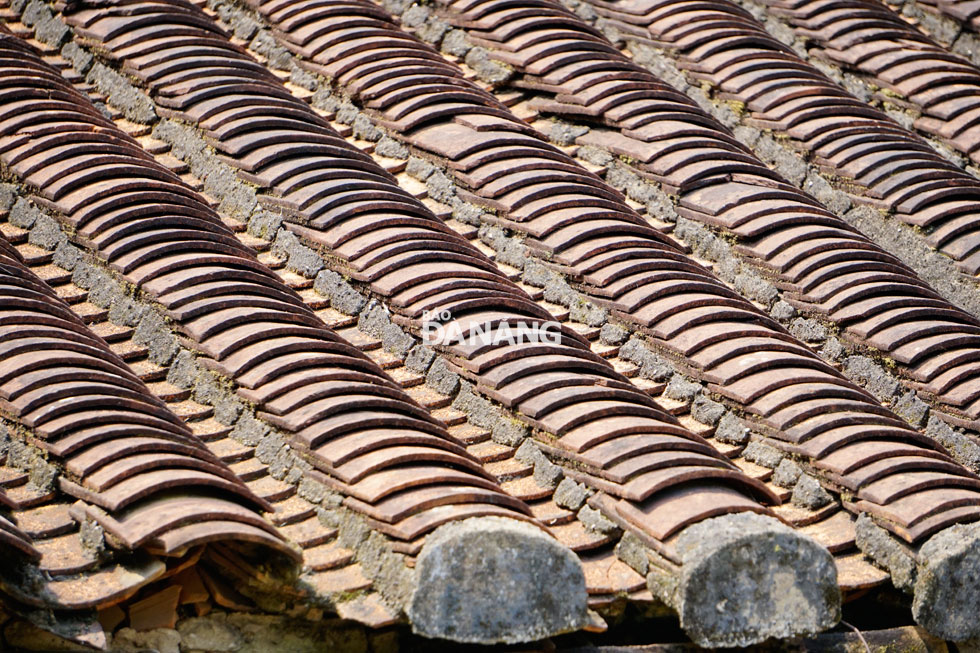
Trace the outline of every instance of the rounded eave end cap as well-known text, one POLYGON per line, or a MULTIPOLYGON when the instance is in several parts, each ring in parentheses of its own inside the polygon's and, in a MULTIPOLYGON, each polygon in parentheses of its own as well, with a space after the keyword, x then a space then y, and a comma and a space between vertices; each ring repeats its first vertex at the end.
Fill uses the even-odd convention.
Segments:
POLYGON ((498 517, 478 517, 444 525, 428 536, 416 564, 417 585, 406 609, 414 631, 423 636, 460 642, 485 644, 529 642, 587 627, 592 623, 587 610, 584 572, 576 555, 539 528, 529 523, 498 517))

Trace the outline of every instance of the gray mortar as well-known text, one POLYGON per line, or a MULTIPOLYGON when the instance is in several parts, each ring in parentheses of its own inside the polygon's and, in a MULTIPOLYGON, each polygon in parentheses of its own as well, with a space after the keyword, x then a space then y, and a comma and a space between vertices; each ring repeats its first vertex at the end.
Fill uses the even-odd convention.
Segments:
POLYGON ((56 486, 56 482, 60 474, 59 469, 48 461, 44 451, 17 436, 10 436, 11 433, 23 436, 28 435, 25 429, 18 428, 17 424, 0 419, 0 424, 9 438, 6 442, 7 465, 27 473, 28 479, 28 486, 40 493, 46 493, 52 491, 56 486))
POLYGON ((432 19, 420 27, 416 32, 417 36, 424 41, 438 47, 445 34, 451 29, 451 25, 444 21, 437 19, 432 19))
POLYGON ((797 314, 796 308, 784 301, 780 300, 773 303, 770 313, 771 316, 778 321, 783 322, 787 322, 793 319, 797 314))
POLYGON ((47 216, 41 215, 36 218, 28 237, 28 242, 33 245, 49 250, 53 250, 63 243, 67 242, 67 238, 62 232, 58 223, 53 219, 47 216))
POLYGON ((545 455, 540 449, 536 443, 527 438, 517 449, 514 455, 515 459, 526 464, 531 465, 536 467, 539 463, 543 463, 549 461, 545 455))
POLYGON ((30 0, 22 10, 21 22, 28 27, 34 27, 44 21, 52 19, 52 13, 46 4, 40 0, 30 0))
POLYGON ((553 496, 553 500, 558 506, 566 508, 570 510, 577 511, 584 505, 586 500, 595 493, 594 491, 584 485, 575 482, 565 477, 558 485, 553 496))
POLYGON ((914 391, 907 391, 890 406, 893 411, 912 425, 917 428, 922 428, 926 423, 929 411, 929 406, 919 398, 914 391))
POLYGON ((724 405, 709 398, 703 394, 698 394, 694 400, 691 409, 691 416, 698 421, 709 426, 717 426, 720 421, 727 411, 724 405))
POLYGON ((85 549, 97 556, 102 556, 106 548, 106 539, 104 529, 97 522, 87 517, 80 523, 79 534, 79 538, 82 545, 85 549))
POLYGON ((234 425, 244 407, 242 403, 234 394, 232 389, 226 388, 218 375, 210 371, 201 371, 196 376, 192 395, 195 401, 215 407, 215 419, 220 423, 227 425, 234 425))
POLYGON ((430 17, 432 12, 429 8, 418 4, 412 4, 402 13, 401 18, 402 26, 409 29, 414 29, 423 26, 430 17))
POLYGON ((347 315, 358 315, 367 303, 367 299, 353 288, 342 276, 331 270, 323 270, 317 276, 313 288, 319 293, 330 298, 331 307, 347 315))
POLYGON ((833 557, 818 543, 772 518, 751 513, 740 513, 705 520, 686 529, 677 537, 676 548, 682 564, 679 580, 671 593, 664 597, 678 611, 684 631, 701 647, 750 646, 771 637, 784 638, 815 634, 834 626, 840 618, 840 596, 833 557))
POLYGON ((588 126, 574 125, 562 121, 556 120, 552 126, 548 136, 551 141, 560 146, 568 146, 574 144, 575 139, 589 132, 588 126))
POLYGON ((538 485, 552 489, 556 488, 564 477, 564 473, 560 466, 553 464, 531 439, 525 439, 515 453, 515 457, 518 461, 533 465, 533 478, 538 485))
POLYGON ((391 321, 391 315, 386 306, 376 300, 371 300, 360 313, 358 323, 359 328, 369 334, 381 340, 384 349, 403 359, 407 357, 410 350, 415 346, 416 342, 414 337, 406 333, 398 326, 391 321))
POLYGON ((974 439, 953 428, 939 417, 936 410, 929 416, 924 433, 944 447, 949 455, 962 464, 975 472, 980 472, 980 447, 974 439))
POLYGON ((952 51, 964 57, 972 62, 976 65, 980 65, 980 37, 975 33, 968 31, 962 31, 950 47, 952 51))
POLYGON ((829 336, 822 347, 817 351, 821 356, 827 360, 832 361, 839 361, 850 352, 848 351, 838 338, 834 336, 829 336))
POLYGON ((336 112, 340 105, 340 99, 334 96, 329 86, 321 84, 313 94, 310 99, 312 106, 328 113, 332 113, 336 112))
POLYGON ((462 58, 472 49, 465 32, 459 29, 451 29, 443 36, 441 47, 443 53, 462 58))
POLYGON ((917 578, 917 570, 914 555, 908 548, 897 541, 884 529, 879 526, 866 514, 860 514, 856 521, 856 546, 878 566, 886 570, 890 575, 893 583, 899 590, 910 591, 914 588, 917 578))
POLYGON ((775 470, 786 455, 776 448, 756 440, 749 443, 743 452, 743 458, 748 461, 775 470))
POLYGON ((646 546, 641 542, 637 536, 630 532, 626 532, 617 544, 615 550, 617 557, 643 576, 646 577, 650 568, 650 564, 646 546))
POLYGON ((436 171, 436 166, 427 160, 414 156, 410 156, 407 162, 405 172, 410 176, 420 181, 424 181, 436 171))
POLYGON ((437 169, 430 175, 426 181, 426 186, 429 197, 436 201, 452 206, 461 201, 456 196, 455 184, 450 177, 441 170, 437 169))
POLYGON ((0 183, 0 211, 5 212, 10 210, 18 199, 18 191, 15 185, 7 183, 0 183))
POLYGON ((71 39, 71 32, 64 23, 52 17, 41 21, 35 27, 35 35, 38 40, 53 47, 60 48, 67 41, 71 39))
POLYGON ((292 61, 292 57, 288 50, 278 45, 274 38, 267 30, 259 29, 254 37, 249 44, 250 49, 266 58, 271 66, 282 69, 288 69, 289 65, 292 61))
POLYGON ((320 270, 324 268, 324 263, 316 251, 302 244, 297 236, 286 229, 280 229, 271 247, 271 253, 281 259, 286 259, 286 268, 308 278, 315 278, 320 270))
POLYGON ((533 476, 535 483, 540 486, 551 489, 555 489, 564 477, 564 473, 561 467, 544 458, 535 463, 534 467, 533 476))
POLYGON ((803 473, 802 468, 789 458, 783 458, 775 469, 771 481, 776 485, 783 488, 791 489, 796 485, 803 473))
POLYGON ((619 356, 625 360, 635 363, 639 368, 640 376, 655 381, 665 381, 673 376, 674 370, 667 361, 653 352, 639 336, 634 336, 620 348, 619 356))
POLYGON ((384 132, 374 126, 366 115, 360 114, 354 120, 352 124, 353 134, 356 138, 373 142, 381 140, 384 136, 384 132))
POLYGON ((608 166, 615 160, 612 154, 602 149, 589 145, 585 145, 578 148, 576 153, 576 157, 591 164, 599 166, 608 166))
POLYGON ((164 316, 155 310, 146 310, 134 333, 134 342, 147 347, 149 351, 149 357, 151 361, 159 365, 168 365, 174 358, 180 349, 177 339, 164 316))
POLYGON ((679 217, 672 235, 691 248, 696 255, 717 264, 713 270, 717 276, 748 298, 768 307, 780 299, 780 292, 773 284, 766 280, 737 254, 728 242, 710 229, 701 224, 679 217))
POLYGON ((513 75, 513 69, 509 66, 500 62, 493 60, 486 49, 481 47, 472 47, 467 52, 464 59, 467 66, 471 68, 477 75, 482 80, 495 86, 500 86, 507 82, 513 75))
POLYGON ((849 377, 862 385, 881 401, 888 401, 892 399, 898 394, 901 387, 897 379, 887 373, 871 359, 865 356, 856 355, 847 357, 844 361, 844 373, 849 377))
POLYGON ((41 213, 30 201, 23 197, 19 197, 15 202, 10 210, 8 219, 11 224, 22 229, 31 229, 41 213))
POLYGON ((293 66, 290 73, 290 83, 309 91, 315 91, 319 86, 319 81, 317 77, 311 73, 297 66, 293 66))
POLYGON ((920 565, 914 588, 913 615, 917 623, 935 636, 958 642, 980 638, 980 621, 976 618, 980 610, 980 524, 954 525, 931 537, 919 550, 920 565))
POLYGON ((823 488, 817 479, 807 474, 802 474, 799 479, 794 488, 791 496, 791 501, 793 505, 809 510, 817 510, 833 502, 834 500, 833 496, 823 488))
POLYGON ((828 330, 823 324, 813 319, 798 317, 791 322, 789 326, 790 333, 799 339, 809 344, 819 344, 825 341, 828 336, 828 330))
POLYGON ((460 381, 460 389, 452 403, 453 408, 467 415, 468 421, 475 426, 487 429, 492 429, 502 415, 491 402, 473 391, 473 385, 467 381, 460 381))
POLYGON ((436 353, 428 347, 422 344, 416 344, 409 350, 404 362, 405 366, 409 369, 420 374, 426 374, 436 357, 436 353))
POLYGON ((685 403, 691 403, 695 397, 702 389, 700 384, 685 377, 679 374, 674 374, 668 383, 664 392, 665 396, 671 399, 685 403))
POLYGON ((335 120, 341 124, 352 125, 360 114, 358 108, 348 99, 342 99, 337 107, 335 120))
POLYGON ((749 440, 750 436, 750 430, 732 412, 728 412, 720 419, 714 434, 714 438, 724 443, 737 446, 746 444, 749 440))
POLYGON ((135 327, 139 325, 147 308, 129 296, 119 296, 114 300, 109 308, 109 320, 115 324, 131 327, 135 327))
POLYGON ((460 376, 451 370, 449 366, 444 359, 438 358, 430 367, 426 377, 426 385, 439 393, 449 395, 456 395, 460 388, 462 383, 460 376))
MULTIPOLYGON (((502 411, 501 417, 494 425, 491 432, 492 439, 499 444, 512 447, 517 446, 528 436, 529 430, 527 426, 515 418, 510 417, 502 411)), ((545 471, 545 476, 555 473, 552 471, 545 471)))
POLYGON ((602 513, 588 505, 584 505, 577 513, 578 519, 585 525, 586 529, 604 536, 614 537, 618 537, 622 535, 623 530, 613 522, 602 515, 602 513))
POLYGON ((936 291, 960 308, 976 316, 980 316, 980 293, 976 282, 968 278, 956 268, 952 260, 934 250, 911 228, 894 219, 886 219, 882 212, 866 206, 853 208, 842 216, 845 220, 909 266, 936 291))
POLYGON ((90 68, 86 76, 86 81, 94 86, 99 92, 108 97, 109 101, 122 112, 127 119, 140 124, 151 124, 157 121, 158 117, 152 102, 144 93, 138 90, 127 78, 97 61, 90 68))
POLYGON ((397 159, 406 159, 409 155, 409 151, 398 141, 388 136, 384 136, 378 142, 374 150, 375 154, 385 157, 397 159))
POLYGON ((477 206, 466 202, 461 202, 453 207, 453 218, 469 225, 476 227, 481 225, 487 214, 484 210, 477 206))
POLYGON ((622 345, 630 337, 630 332, 626 329, 616 324, 607 321, 600 330, 600 341, 606 345, 615 346, 622 345))
POLYGON ((588 624, 584 573, 576 556, 538 528, 529 524, 493 517, 479 517, 444 525, 428 536, 416 564, 418 582, 408 609, 414 631, 424 636, 446 638, 461 642, 485 644, 512 643, 537 640, 582 628, 588 624))

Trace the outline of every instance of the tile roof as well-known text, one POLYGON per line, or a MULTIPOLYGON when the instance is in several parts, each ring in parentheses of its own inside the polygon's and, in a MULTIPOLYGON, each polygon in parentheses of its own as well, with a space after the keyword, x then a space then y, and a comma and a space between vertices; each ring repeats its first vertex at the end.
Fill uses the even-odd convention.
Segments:
POLYGON ((73 627, 41 626, 73 641, 104 648, 120 625, 170 627, 194 612, 331 613, 376 629, 404 622, 421 635, 459 642, 523 642, 580 630, 600 632, 628 606, 666 609, 701 646, 738 646, 820 633, 839 622, 842 602, 895 584, 916 623, 941 639, 975 638, 973 577, 980 511, 980 327, 973 217, 977 180, 958 153, 973 156, 971 80, 980 72, 883 4, 665 1, 440 0, 432 5, 346 0, 42 2, 14 0, 0 10, 0 158, 7 183, 0 191, 0 420, 8 435, 0 488, 0 540, 21 562, 0 576, 9 611, 37 622, 36 609, 72 613, 73 627))

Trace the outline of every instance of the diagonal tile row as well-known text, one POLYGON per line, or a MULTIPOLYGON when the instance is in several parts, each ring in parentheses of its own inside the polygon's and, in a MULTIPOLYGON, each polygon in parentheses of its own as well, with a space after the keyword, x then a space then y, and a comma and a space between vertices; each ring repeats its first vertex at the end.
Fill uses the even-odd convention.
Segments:
MULTIPOLYGON (((528 569, 519 565, 500 572, 521 575, 542 564, 550 565, 562 582, 525 592, 526 601, 548 604, 549 592, 559 592, 565 601, 550 614, 528 613, 526 618, 544 634, 583 625, 586 618, 582 569, 572 554, 545 533, 524 503, 503 493, 498 484, 430 412, 413 401, 379 366, 334 333, 286 286, 225 228, 208 204, 101 115, 78 92, 15 38, 3 37, 5 78, 26 99, 42 89, 54 107, 49 111, 25 113, 23 103, 5 103, 0 109, 0 156, 9 171, 38 192, 32 197, 73 231, 73 240, 177 323, 182 343, 199 354, 198 361, 234 384, 239 398, 259 405, 258 416, 286 433, 293 451, 301 451, 307 464, 296 473, 341 494, 345 506, 387 537, 412 543, 444 524, 478 516, 497 518, 483 523, 486 533, 469 548, 491 566, 504 553, 493 541, 495 531, 524 547, 528 569)), ((442 574, 440 565, 461 564, 453 553, 474 535, 464 528, 441 533, 432 547, 422 550, 414 594, 436 611, 444 601, 462 601, 459 595, 446 596, 446 584, 462 593, 479 591, 488 609, 495 595, 442 574)))
MULTIPOLYGON (((88 291, 71 280, 91 287, 79 276, 52 262, 54 245, 37 236, 46 229, 40 218, 30 230, 5 222, 0 223, 5 240, 16 246, 23 260, 93 332, 108 342, 108 357, 115 353, 190 430, 192 444, 209 452, 267 506, 264 526, 302 549, 304 590, 289 587, 292 571, 273 564, 268 555, 241 554, 248 537, 220 542, 220 522, 208 522, 207 515, 191 514, 189 528, 209 532, 199 540, 208 547, 192 547, 179 557, 169 554, 166 567, 154 558, 122 558, 123 565, 99 565, 101 542, 116 543, 111 534, 106 539, 100 527, 73 520, 87 516, 46 491, 37 473, 20 452, 7 456, 4 484, 17 494, 12 518, 32 536, 43 555, 38 568, 48 581, 42 589, 33 582, 18 595, 30 604, 40 597, 46 607, 62 610, 98 609, 98 621, 85 622, 84 612, 77 619, 86 625, 85 641, 108 634, 128 613, 131 628, 147 627, 145 607, 179 589, 181 604, 188 604, 201 616, 213 605, 234 610, 255 610, 254 602, 241 592, 251 595, 257 590, 273 593, 311 609, 325 602, 340 614, 374 626, 383 626, 397 619, 370 588, 350 550, 338 544, 337 531, 318 518, 316 505, 297 495, 296 488, 273 477, 269 465, 255 458, 255 452, 230 437, 233 429, 212 418, 216 410, 191 399, 192 392, 167 382, 168 369, 151 361, 152 347, 138 343, 129 315, 104 301, 106 281, 88 291)), ((172 455, 145 453, 147 439, 115 432, 115 455, 129 446, 142 457, 165 463, 172 455)), ((100 465, 98 446, 84 451, 92 468, 100 465)), ((179 487, 169 489, 177 498, 194 499, 194 495, 179 487)), ((8 213, 22 225, 22 200, 8 213)), ((56 633, 78 641, 69 624, 56 633)), ((157 504, 142 509, 158 520, 157 504)), ((150 541, 145 547, 157 554, 161 542, 150 541)), ((292 549, 288 556, 297 558, 299 549, 292 549)), ((112 466, 112 457, 106 457, 106 468, 112 466)))
POLYGON ((844 326, 851 340, 882 350, 902 362, 922 392, 970 415, 974 353, 949 351, 947 338, 930 348, 921 335, 940 325, 939 317, 950 320, 945 329, 974 332, 976 321, 937 296, 895 257, 886 254, 807 196, 793 188, 739 146, 732 136, 690 101, 611 49, 595 50, 595 36, 571 14, 564 17, 571 27, 556 28, 543 16, 534 23, 528 18, 520 38, 497 42, 491 30, 470 25, 499 25, 513 9, 495 9, 497 2, 485 2, 474 6, 447 5, 446 19, 467 30, 473 42, 492 49, 493 55, 524 75, 514 85, 547 94, 532 103, 542 111, 567 117, 598 120, 618 131, 593 129, 576 142, 628 157, 637 173, 678 197, 678 213, 697 222, 722 229, 739 238, 740 252, 751 257, 777 278, 788 302, 844 326), (546 54, 524 46, 529 39, 539 40, 546 54))
POLYGON ((719 87, 719 97, 743 103, 752 114, 751 124, 788 135, 803 150, 813 154, 815 163, 835 175, 857 184, 862 192, 854 198, 894 212, 901 221, 927 231, 929 244, 954 259, 966 274, 976 275, 980 256, 972 212, 979 183, 940 157, 920 140, 879 111, 848 94, 762 28, 744 9, 723 1, 706 8, 682 3, 595 3, 596 10, 635 40, 652 42, 679 51, 681 65, 695 77, 719 87), (714 29, 720 23, 727 25, 724 30, 714 29), (836 107, 832 114, 825 108, 836 107))
MULTIPOLYGON (((903 438, 914 440, 916 436, 897 420, 888 418, 886 413, 879 408, 869 409, 874 403, 865 395, 837 377, 836 372, 808 353, 802 346, 793 345, 791 338, 782 333, 755 310, 732 293, 730 298, 726 290, 695 265, 684 261, 683 257, 668 245, 658 233, 644 226, 641 219, 630 212, 622 202, 615 192, 594 179, 590 179, 584 173, 578 173, 584 179, 580 185, 573 185, 576 191, 582 188, 581 198, 573 196, 567 199, 569 211, 563 216, 567 223, 586 235, 571 235, 572 246, 594 247, 594 243, 589 242, 588 238, 594 235, 585 231, 585 227, 599 226, 601 235, 607 238, 607 243, 613 239, 607 237, 618 230, 633 234, 640 234, 646 238, 635 237, 633 242, 627 241, 620 251, 606 250, 621 254, 628 249, 639 250, 641 257, 656 253, 663 257, 673 255, 671 259, 687 267, 676 266, 693 272, 696 280, 704 279, 703 288, 709 291, 696 298, 693 307, 681 305, 678 309, 696 310, 714 308, 714 311, 700 310, 700 314, 705 315, 704 320, 709 320, 710 313, 725 315, 725 310, 719 311, 717 307, 705 307, 705 294, 710 299, 711 295, 721 295, 727 299, 720 305, 738 316, 751 315, 753 320, 759 324, 756 330, 759 335, 751 334, 740 334, 780 343, 776 351, 796 354, 794 361, 801 361, 810 374, 814 375, 817 383, 824 382, 841 390, 829 390, 833 392, 844 392, 848 398, 853 398, 854 411, 859 413, 866 409, 870 415, 879 413, 877 417, 871 418, 871 424, 878 423, 880 430, 877 435, 886 437, 901 434, 903 438), (590 223, 581 210, 576 214, 573 210, 587 203, 597 207, 596 195, 601 197, 605 208, 610 217, 596 225, 590 223)), ((496 147, 496 161, 504 160, 513 157, 516 150, 520 155, 545 153, 534 161, 538 169, 547 171, 554 165, 561 165, 565 159, 570 162, 563 164, 566 172, 574 174, 578 169, 560 153, 537 140, 527 133, 527 128, 513 119, 506 120, 496 116, 489 116, 479 108, 472 119, 469 114, 461 116, 457 107, 452 123, 438 125, 439 129, 432 125, 422 123, 411 130, 406 139, 419 147, 441 155, 469 176, 473 176, 474 172, 484 172, 481 164, 485 164, 481 156, 484 150, 496 147), (467 168, 464 159, 468 159, 469 166, 467 168)), ((508 226, 523 222, 533 223, 536 217, 549 214, 549 210, 556 204, 554 195, 549 194, 548 181, 541 183, 539 187, 526 188, 522 186, 520 181, 512 177, 508 179, 505 171, 497 175, 484 186, 499 180, 505 181, 502 190, 495 192, 487 190, 487 195, 496 202, 495 207, 508 218, 500 220, 508 226), (541 201, 541 206, 537 207, 538 215, 530 214, 523 221, 520 214, 515 218, 515 213, 535 201, 541 201), (516 198, 513 203, 518 205, 514 208, 510 197, 516 198), (507 188, 508 184, 517 188, 507 188)), ((846 427, 840 419, 844 416, 839 414, 835 417, 814 419, 814 414, 826 409, 819 408, 818 404, 827 405, 824 399, 814 400, 814 405, 807 408, 797 406, 797 410, 809 410, 802 414, 795 412, 790 416, 787 411, 787 420, 798 422, 811 421, 810 427, 822 433, 824 447, 833 448, 862 430, 866 433, 867 429, 850 428, 850 434, 845 434, 846 427)), ((82 17, 77 24, 86 36, 98 38, 95 28, 100 21, 90 19, 93 14, 86 16, 83 11, 82 17)), ((384 58, 383 54, 372 53, 360 46, 351 46, 355 52, 349 56, 356 62, 358 54, 369 59, 368 64, 376 58, 384 58)), ((779 404, 776 409, 784 408, 792 400, 785 396, 789 392, 785 392, 771 399, 779 404)), ((931 531, 921 522, 920 527, 925 527, 917 533, 904 532, 912 540, 924 537, 931 531)), ((643 292, 635 292, 637 306, 644 306, 650 310, 649 315, 654 315, 654 307, 643 301, 643 292)), ((552 230, 563 237, 555 236, 553 242, 560 245, 562 240, 569 240, 568 234, 575 231, 562 232, 560 228, 552 230)), ((743 383, 744 391, 732 381, 735 390, 729 390, 729 395, 741 391, 751 395, 751 383, 743 383)), ((422 65, 404 53, 405 48, 398 47, 399 57, 416 66, 422 65)), ((757 382, 754 399, 766 394, 768 390, 779 390, 780 388, 764 387, 760 392, 757 382)), ((816 434, 799 428, 799 443, 816 434)), ((313 56, 314 65, 323 66, 334 63, 321 57, 321 61, 317 61, 317 56, 313 56)), ((345 42, 342 38, 334 51, 343 53, 342 47, 345 42)), ((597 252, 582 247, 585 258, 597 252)), ((551 251, 560 250, 559 256, 563 256, 569 247, 562 250, 552 246, 551 251)), ((364 14, 378 9, 365 5, 364 14)), ((782 382, 770 380, 766 384, 779 386, 782 382)), ((540 242, 544 240, 536 234, 531 234, 535 241, 540 242)), ((494 102, 491 98, 480 106, 484 107, 494 102)), ((318 29, 327 30, 323 23, 318 23, 318 29)), ((386 70, 395 70, 390 61, 386 70)), ((427 89, 423 86, 419 93, 425 95, 427 89)), ((417 43, 415 48, 424 50, 424 46, 417 43)), ((473 184, 474 189, 478 192, 483 188, 476 188, 479 184, 473 184)), ((430 98, 427 102, 438 102, 437 98, 430 98)), ((476 87, 471 87, 471 92, 480 92, 476 87)), ((462 98, 454 97, 452 102, 457 102, 462 98)), ((715 334, 721 331, 715 324, 715 334)), ((814 446, 818 446, 820 442, 810 442, 814 446)), ((438 120, 439 111, 433 112, 438 120)), ((627 252, 627 256, 632 255, 637 256, 632 252, 627 252)), ((394 77, 395 73, 390 71, 389 76, 394 77)), ((561 187, 566 192, 568 185, 561 187)), ((599 260, 604 252, 599 251, 599 260)), ((677 302, 677 297, 672 297, 673 302, 677 302)), ((898 498, 890 495, 889 500, 898 498)), ((388 115, 383 111, 378 111, 383 115, 388 115)), ((486 201, 481 195, 481 203, 486 201)), ((551 215, 552 221, 558 217, 551 215)), ((601 263, 595 267, 602 269, 601 263)), ((640 290, 650 291, 640 286, 640 290)), ((326 38, 323 31, 319 33, 326 38)), ((529 184, 538 180, 532 179, 529 184)), ((216 139, 216 147, 220 147, 216 139)), ((617 237, 618 242, 624 240, 617 237)), ((542 250, 547 246, 539 246, 542 250)), ((574 267, 566 263, 566 267, 574 267)), ((749 404, 751 400, 743 400, 749 404)), ((316 217, 308 218, 315 221, 316 217)), ((152 87, 152 81, 147 85, 152 87)), ((641 284, 634 279, 635 284, 641 284)), ((636 273, 635 269, 629 271, 636 273)), ((367 20, 363 15, 362 19, 367 20)))
MULTIPOLYGON (((751 188, 761 208, 759 213, 724 201, 726 195, 702 187, 681 199, 680 212, 699 221, 728 229, 748 240, 742 249, 760 259, 783 280, 795 284, 788 289, 805 302, 802 307, 825 314, 835 322, 844 324, 851 339, 880 349, 899 363, 921 393, 936 399, 970 420, 976 396, 968 389, 976 383, 971 345, 962 350, 945 350, 951 343, 964 344, 970 339, 955 336, 974 332, 974 320, 936 297, 892 257, 884 257, 846 225, 803 203, 786 207, 786 230, 766 232, 770 219, 766 211, 793 191, 751 188), (946 333, 943 347, 937 348, 935 327, 946 333), (905 289, 906 299, 887 298, 897 289, 905 289), (839 277, 828 279, 824 273, 832 268, 839 277)), ((752 39, 725 40, 706 18, 704 37, 718 52, 706 47, 684 55, 691 68, 720 86, 729 98, 747 102, 756 123, 784 132, 814 151, 837 174, 844 172, 839 165, 850 166, 849 178, 875 179, 902 196, 905 205, 888 200, 884 205, 906 215, 913 204, 921 208, 913 224, 931 228, 930 241, 941 248, 959 238, 955 257, 965 261, 974 249, 971 240, 973 202, 967 198, 979 187, 975 180, 944 162, 924 144, 916 143, 914 156, 904 147, 914 139, 884 117, 859 119, 825 111, 827 105, 854 106, 861 117, 875 111, 845 95, 813 69, 806 71, 806 84, 814 90, 802 95, 796 90, 799 73, 807 68, 738 9, 719 2, 717 15, 739 15, 752 39), (781 59, 786 61, 786 75, 778 77, 765 72, 781 59), (926 173, 935 163, 954 176, 926 173), (745 57, 729 56, 734 51, 747 49, 745 57)), ((628 142, 625 121, 619 135, 590 134, 581 139, 587 143, 604 139, 606 148, 654 159, 657 146, 621 150, 628 142)), ((649 16, 636 17, 663 42, 669 41, 666 24, 660 32, 652 8, 649 16)))
MULTIPOLYGON (((21 254, 5 242, 0 242, 0 318, 4 356, 0 388, 6 444, 2 478, 12 526, 4 531, 20 537, 13 546, 30 554, 33 564, 3 571, 2 590, 27 609, 85 610, 122 601, 147 584, 174 573, 201 555, 204 545, 229 545, 241 555, 269 557, 270 551, 296 560, 297 552, 260 514, 267 503, 248 489, 221 460, 202 446, 183 422, 160 401, 99 336, 92 331, 47 284, 26 268, 21 254)), ((75 633, 78 639, 96 645, 102 636, 98 628, 75 633)))
MULTIPOLYGON (((109 155, 118 136, 76 126, 80 141, 94 134, 92 148, 64 147, 65 135, 60 130, 46 135, 47 114, 16 115, 16 108, 5 106, 4 161, 15 175, 40 189, 39 202, 70 219, 80 241, 88 243, 115 269, 165 307, 187 337, 215 362, 215 367, 241 385, 270 422, 297 436, 297 445, 309 451, 332 477, 350 488, 350 493, 373 505, 391 491, 379 478, 353 487, 379 470, 379 461, 359 458, 371 451, 404 444, 415 446, 413 461, 444 461, 463 470, 459 479, 492 504, 493 489, 478 493, 484 473, 445 434, 444 427, 402 393, 377 366, 326 328, 309 309, 226 230, 220 227, 212 212, 168 170, 162 170, 132 142, 124 156, 109 155), (362 411, 367 429, 336 416, 342 409, 362 411), (353 432, 362 442, 336 437, 353 432), (405 442, 397 441, 397 429, 404 429, 405 442)), ((410 539, 432 526, 420 518, 398 535, 410 539)), ((92 127, 115 128, 110 122, 92 115, 92 127)), ((381 510, 379 516, 396 525, 397 515, 381 510)), ((77 124, 84 120, 84 109, 75 111, 77 124)))
POLYGON ((940 14, 954 19, 959 22, 964 24, 969 27, 972 31, 976 31, 980 25, 980 9, 975 2, 968 0, 919 0, 922 4, 940 14))
POLYGON ((861 2, 844 11, 830 2, 766 2, 776 14, 789 20, 799 35, 818 44, 818 54, 836 63, 866 74, 882 87, 921 111, 923 115, 915 124, 917 128, 939 137, 975 161, 980 157, 980 127, 977 123, 980 108, 975 97, 980 84, 980 70, 961 56, 951 53, 909 24, 885 5, 877 2, 861 2))

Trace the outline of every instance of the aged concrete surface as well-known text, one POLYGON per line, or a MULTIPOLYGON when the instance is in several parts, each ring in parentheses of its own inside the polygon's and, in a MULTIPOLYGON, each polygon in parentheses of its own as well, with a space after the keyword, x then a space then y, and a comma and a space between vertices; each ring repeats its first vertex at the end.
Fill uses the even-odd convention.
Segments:
POLYGON ((834 626, 840 618, 840 596, 835 565, 829 552, 812 539, 802 535, 772 518, 751 513, 739 513, 705 520, 685 530, 678 538, 677 547, 682 559, 681 576, 674 590, 673 605, 678 612, 685 632, 698 644, 705 647, 748 646, 771 637, 782 638, 812 635, 834 626))
POLYGON ((955 525, 936 534, 927 541, 918 552, 919 566, 914 588, 913 615, 917 623, 936 636, 959 642, 980 639, 980 523, 965 525, 955 525))
POLYGON ((582 628, 588 623, 584 574, 577 556, 535 526, 514 520, 495 517, 478 517, 442 526, 427 537, 426 543, 417 560, 417 587, 409 604, 408 613, 414 631, 424 636, 449 639, 459 642, 487 644, 527 642, 582 628))

